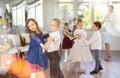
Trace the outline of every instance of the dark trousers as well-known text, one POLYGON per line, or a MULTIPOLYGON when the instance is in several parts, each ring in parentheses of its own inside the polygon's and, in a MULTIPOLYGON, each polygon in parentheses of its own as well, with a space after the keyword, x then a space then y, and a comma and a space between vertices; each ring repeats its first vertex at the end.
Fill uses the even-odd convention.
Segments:
POLYGON ((97 50, 92 50, 93 55, 95 58, 95 69, 94 70, 98 71, 101 66, 100 55, 100 50, 95 49, 97 50))
POLYGON ((64 78, 62 71, 60 69, 60 62, 61 58, 59 54, 59 51, 55 51, 53 52, 47 53, 47 56, 50 61, 50 78, 64 78))

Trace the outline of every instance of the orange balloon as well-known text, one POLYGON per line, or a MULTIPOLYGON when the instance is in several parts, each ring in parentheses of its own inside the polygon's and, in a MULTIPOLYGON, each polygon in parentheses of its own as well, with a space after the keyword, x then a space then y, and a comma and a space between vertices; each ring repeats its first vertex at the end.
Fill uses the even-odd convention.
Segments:
POLYGON ((16 60, 11 64, 9 70, 8 68, 8 72, 14 74, 20 78, 29 78, 30 76, 31 71, 30 66, 30 64, 25 60, 21 58, 16 58, 16 60))

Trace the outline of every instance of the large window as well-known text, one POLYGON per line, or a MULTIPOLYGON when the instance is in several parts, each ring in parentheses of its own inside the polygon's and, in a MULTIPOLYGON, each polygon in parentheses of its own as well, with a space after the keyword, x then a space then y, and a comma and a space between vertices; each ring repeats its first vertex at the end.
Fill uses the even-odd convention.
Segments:
POLYGON ((25 1, 23 2, 17 6, 13 7, 12 8, 12 14, 13 20, 13 24, 19 26, 19 25, 24 26, 25 24, 25 8, 26 2, 25 1))
POLYGON ((92 14, 92 4, 89 2, 81 2, 78 7, 78 13, 77 11, 78 17, 78 18, 82 18, 82 19, 84 22, 84 26, 87 27, 91 27, 92 16, 91 18, 92 14))
POLYGON ((107 12, 107 7, 110 3, 111 4, 115 7, 115 11, 116 13, 120 13, 120 11, 118 11, 119 9, 117 8, 120 8, 120 0, 78 0, 78 8, 77 15, 78 13, 78 18, 82 18, 84 22, 85 26, 84 24, 85 28, 91 28, 93 22, 96 21, 100 21, 101 22, 102 21, 104 17, 107 12))
POLYGON ((59 15, 58 14, 59 19, 63 22, 61 23, 68 22, 70 24, 71 24, 74 17, 74 2, 73 1, 75 0, 59 0, 58 3, 59 15))
POLYGON ((12 19, 13 17, 12 21, 14 25, 17 25, 17 11, 16 7, 13 7, 12 10, 12 19))
POLYGON ((42 12, 42 1, 38 1, 30 5, 28 5, 28 19, 31 18, 32 18, 36 19, 38 23, 41 28, 43 27, 43 19, 42 15, 43 17, 42 12))

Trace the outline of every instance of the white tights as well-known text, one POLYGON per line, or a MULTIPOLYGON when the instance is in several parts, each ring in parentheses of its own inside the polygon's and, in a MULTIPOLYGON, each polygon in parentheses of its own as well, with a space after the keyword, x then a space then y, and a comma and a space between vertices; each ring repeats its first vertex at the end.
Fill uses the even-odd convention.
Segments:
POLYGON ((65 56, 64 63, 65 61, 66 63, 67 59, 69 53, 69 49, 65 49, 65 53, 64 56, 65 56))

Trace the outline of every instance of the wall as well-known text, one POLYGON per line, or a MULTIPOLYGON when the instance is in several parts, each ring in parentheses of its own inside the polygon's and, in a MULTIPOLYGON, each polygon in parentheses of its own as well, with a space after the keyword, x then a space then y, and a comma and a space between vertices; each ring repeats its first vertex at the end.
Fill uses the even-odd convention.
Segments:
POLYGON ((55 0, 43 0, 43 28, 44 32, 49 32, 50 30, 49 31, 50 22, 53 18, 55 14, 55 10, 54 9, 56 5, 56 4, 55 0))

